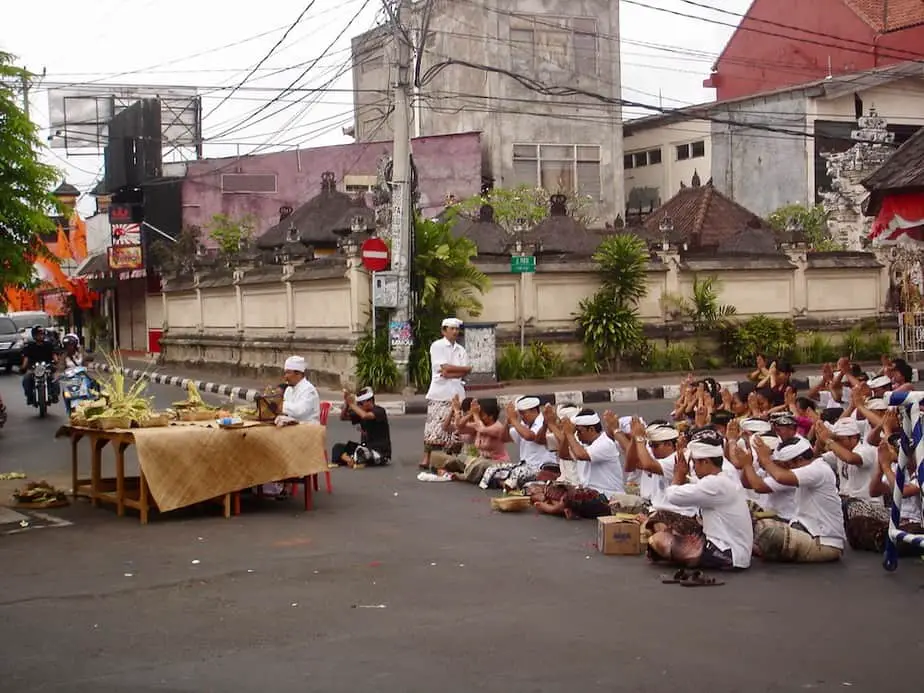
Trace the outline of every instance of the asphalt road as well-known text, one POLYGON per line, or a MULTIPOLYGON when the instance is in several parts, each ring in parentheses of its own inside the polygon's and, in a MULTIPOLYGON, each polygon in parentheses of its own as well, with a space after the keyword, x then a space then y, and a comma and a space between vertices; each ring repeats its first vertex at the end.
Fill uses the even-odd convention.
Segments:
MULTIPOLYGON (((658 570, 643 559, 601 556, 595 549, 593 522, 491 513, 486 494, 464 484, 424 484, 415 480, 422 419, 398 416, 392 424, 398 460, 389 469, 335 470, 333 495, 320 494, 315 513, 303 514, 297 502, 266 501, 227 521, 210 509, 165 515, 148 526, 81 503, 55 513, 73 525, 0 536, 3 593, 0 597, 0 669, 5 693, 59 691, 69 693, 259 691, 538 691, 612 690, 692 693, 812 691, 919 691, 924 640, 918 620, 924 593, 924 561, 904 560, 896 574, 885 574, 876 555, 850 554, 840 566, 754 566, 748 573, 728 575, 725 586, 695 590, 661 584, 658 570)), ((43 422, 22 407, 16 378, 0 378, 0 389, 11 418, 0 434, 0 471, 67 474, 66 444, 50 437, 64 415, 43 422)), ((662 414, 664 403, 647 403, 636 410, 649 419, 662 414)), ((176 389, 154 387, 160 405, 180 398, 176 389)), ((348 427, 332 422, 330 440, 349 435, 348 427)))

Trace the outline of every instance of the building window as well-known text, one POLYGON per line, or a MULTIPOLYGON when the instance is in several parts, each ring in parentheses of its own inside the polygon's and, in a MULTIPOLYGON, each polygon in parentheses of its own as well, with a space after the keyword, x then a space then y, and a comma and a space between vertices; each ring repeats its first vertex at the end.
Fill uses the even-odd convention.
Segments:
POLYGON ((638 168, 660 164, 662 160, 661 148, 654 149, 628 154, 624 157, 625 168, 629 169, 634 168, 638 168))
POLYGON ((676 146, 676 157, 678 161, 682 161, 697 158, 705 157, 705 142, 701 140, 691 143, 679 145, 676 146))
POLYGON ((377 176, 373 175, 348 175, 343 176, 343 188, 346 193, 354 195, 364 194, 375 190, 377 182, 377 176))
POLYGON ((511 57, 511 69, 519 74, 531 75, 548 72, 557 73, 566 72, 581 76, 596 75, 598 71, 598 41, 596 20, 589 18, 571 18, 544 15, 540 17, 515 16, 511 18, 510 35, 511 57))
POLYGON ((514 184, 521 185, 538 186, 552 192, 563 191, 587 195, 599 200, 602 194, 600 159, 600 148, 596 146, 570 145, 529 145, 515 144, 514 148, 513 165, 514 184))

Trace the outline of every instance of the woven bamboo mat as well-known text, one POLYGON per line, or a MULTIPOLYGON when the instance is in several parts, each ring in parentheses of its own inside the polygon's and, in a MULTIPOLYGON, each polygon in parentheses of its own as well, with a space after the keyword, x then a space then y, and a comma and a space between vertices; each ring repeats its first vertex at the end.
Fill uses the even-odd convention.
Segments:
POLYGON ((170 511, 243 489, 271 482, 320 473, 328 469, 324 454, 326 447, 326 428, 315 424, 300 424, 281 428, 273 426, 251 426, 230 430, 198 425, 132 430, 140 466, 152 495, 161 511, 170 511))

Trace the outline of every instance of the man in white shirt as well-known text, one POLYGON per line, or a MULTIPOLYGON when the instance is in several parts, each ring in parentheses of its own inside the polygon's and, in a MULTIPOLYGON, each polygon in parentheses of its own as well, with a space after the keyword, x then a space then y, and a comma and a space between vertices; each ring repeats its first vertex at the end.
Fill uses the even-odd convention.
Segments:
POLYGON ((320 398, 317 389, 305 378, 306 360, 300 356, 292 356, 285 360, 284 369, 284 380, 287 386, 283 396, 282 414, 276 418, 277 425, 286 425, 296 423, 320 423, 320 398))
POLYGON ((806 439, 798 437, 785 441, 772 453, 759 437, 754 437, 751 445, 757 452, 759 463, 768 472, 768 479, 762 480, 752 469, 744 468, 751 486, 762 493, 772 492, 777 484, 796 488, 796 507, 794 515, 788 524, 777 520, 763 519, 755 522, 755 550, 764 560, 771 561, 810 563, 838 561, 842 556, 846 540, 841 501, 837 491, 835 474, 827 462, 814 456, 812 446, 806 439))
POLYGON ((430 469, 430 453, 435 449, 450 455, 457 454, 461 449, 461 442, 454 432, 446 430, 444 424, 452 409, 453 397, 464 399, 466 395, 463 379, 471 370, 466 350, 456 341, 463 323, 458 318, 447 318, 441 323, 442 338, 433 342, 430 348, 431 374, 431 383, 426 396, 428 405, 424 433, 424 458, 420 465, 422 469, 430 469))
POLYGON ((519 466, 509 470, 503 486, 509 490, 515 490, 536 479, 543 465, 556 463, 557 457, 546 448, 546 434, 547 430, 544 418, 540 410, 541 402, 537 397, 526 396, 509 403, 506 408, 506 416, 508 424, 508 435, 511 441, 517 445, 519 466))
POLYGON ((750 566, 753 538, 752 520, 743 488, 722 471, 724 461, 724 440, 719 432, 702 428, 692 436, 686 449, 697 479, 696 483, 688 483, 690 468, 682 455, 677 456, 672 483, 664 492, 665 500, 673 505, 698 507, 702 517, 703 530, 701 535, 679 535, 669 530, 657 532, 649 538, 650 555, 689 568, 720 569, 745 569, 750 566))
POLYGON ((585 463, 581 484, 607 497, 625 492, 624 477, 624 467, 621 453, 617 443, 604 433, 601 419, 597 413, 589 409, 583 409, 570 420, 563 421, 562 432, 564 439, 558 455, 564 459, 571 459, 585 463))
MULTIPOLYGON (((317 389, 305 378, 306 360, 300 356, 291 356, 285 360, 283 377, 287 387, 283 394, 282 412, 276 417, 275 422, 277 426, 296 425, 302 423, 320 424, 320 398, 317 389)), ((277 481, 263 485, 263 494, 281 499, 285 497, 285 485, 277 481)))

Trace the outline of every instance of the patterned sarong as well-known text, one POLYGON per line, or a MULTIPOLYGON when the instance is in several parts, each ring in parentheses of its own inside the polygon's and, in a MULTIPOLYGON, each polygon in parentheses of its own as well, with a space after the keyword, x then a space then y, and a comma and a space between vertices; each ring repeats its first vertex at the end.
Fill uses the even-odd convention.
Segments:
POLYGON ((424 432, 424 445, 426 451, 440 450, 450 455, 455 455, 462 451, 462 442, 456 434, 444 431, 444 424, 452 409, 452 401, 437 401, 429 400, 428 404, 424 432))

